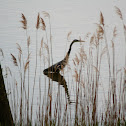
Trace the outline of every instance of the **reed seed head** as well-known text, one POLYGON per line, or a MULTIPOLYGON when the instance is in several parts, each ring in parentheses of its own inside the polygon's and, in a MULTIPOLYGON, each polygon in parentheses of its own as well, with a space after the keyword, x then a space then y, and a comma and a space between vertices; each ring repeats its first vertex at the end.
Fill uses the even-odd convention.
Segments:
POLYGON ((117 30, 115 25, 113 32, 113 36, 116 37, 117 35, 117 30))
POLYGON ((100 12, 100 25, 101 23, 104 27, 104 18, 102 12, 100 12))
POLYGON ((39 13, 38 13, 36 26, 36 29, 39 29, 40 23, 40 17, 39 13))
POLYGON ((27 45, 29 48, 30 42, 30 35, 27 39, 27 45))
POLYGON ((46 17, 50 18, 50 16, 48 12, 45 11, 41 12, 45 15, 43 16, 46 17))
POLYGON ((117 15, 121 18, 119 19, 123 20, 123 17, 121 11, 118 7, 115 6, 115 8, 117 15))
POLYGON ((67 40, 71 39, 70 38, 70 34, 71 36, 72 32, 71 30, 67 35, 67 40))
POLYGON ((11 54, 13 61, 14 65, 17 66, 18 66, 16 57, 12 54, 11 54))
POLYGON ((43 18, 41 18, 42 30, 46 30, 46 26, 44 21, 43 18))
POLYGON ((1 55, 4 57, 4 54, 2 49, 0 48, 1 55))
POLYGON ((30 61, 28 60, 25 65, 25 69, 24 67, 25 73, 29 65, 30 61))
POLYGON ((17 46, 17 50, 18 49, 20 54, 22 54, 22 50, 20 45, 17 43, 16 42, 17 46))
POLYGON ((20 21, 22 24, 23 25, 22 28, 26 30, 27 28, 27 21, 24 15, 23 13, 21 17, 23 19, 20 21))

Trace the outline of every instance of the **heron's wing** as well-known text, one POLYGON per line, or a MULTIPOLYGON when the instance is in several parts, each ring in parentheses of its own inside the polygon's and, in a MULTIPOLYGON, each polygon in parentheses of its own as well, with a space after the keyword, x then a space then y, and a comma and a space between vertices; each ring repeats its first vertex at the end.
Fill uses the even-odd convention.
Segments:
POLYGON ((43 71, 45 72, 58 72, 65 67, 64 62, 63 60, 61 61, 57 63, 56 63, 48 68, 43 71))

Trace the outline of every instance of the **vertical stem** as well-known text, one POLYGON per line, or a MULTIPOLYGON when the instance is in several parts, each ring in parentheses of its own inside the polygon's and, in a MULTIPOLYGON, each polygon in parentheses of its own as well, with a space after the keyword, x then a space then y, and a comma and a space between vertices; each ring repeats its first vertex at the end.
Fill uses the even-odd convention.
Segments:
POLYGON ((123 23, 124 34, 125 40, 125 69, 126 67, 126 26, 124 25, 124 21, 123 23))
POLYGON ((106 35, 105 28, 103 26, 104 32, 105 44, 106 44, 107 52, 108 61, 109 69, 109 82, 110 80, 111 74, 110 61, 110 56, 108 46, 106 35))
MULTIPOLYGON (((123 98, 124 106, 125 106, 126 106, 126 94, 125 96, 126 92, 126 25, 124 25, 124 20, 123 23, 123 27, 124 31, 125 43, 125 65, 124 76, 123 89, 123 98)), ((125 117, 126 113, 126 108, 124 107, 123 108, 124 112, 123 110, 123 117, 125 117)))
POLYGON ((51 55, 52 63, 53 65, 53 60, 52 47, 52 40, 51 27, 51 23, 50 18, 49 16, 49 20, 50 30, 50 39, 51 51, 51 55))
MULTIPOLYGON (((29 64, 28 66, 28 92, 27 105, 27 123, 29 126, 29 64)), ((28 56, 29 58, 29 42, 28 44, 29 39, 28 41, 27 29, 26 28, 26 32, 27 42, 27 46, 28 56)))
POLYGON ((36 28, 36 60, 35 73, 34 79, 33 90, 32 100, 31 109, 31 123, 32 121, 32 116, 33 104, 34 92, 35 84, 36 78, 37 66, 37 53, 38 45, 37 38, 37 34, 38 30, 36 28))
POLYGON ((48 48, 47 47, 48 57, 48 66, 50 66, 50 56, 49 49, 49 45, 48 40, 47 31, 45 30, 47 42, 48 48))

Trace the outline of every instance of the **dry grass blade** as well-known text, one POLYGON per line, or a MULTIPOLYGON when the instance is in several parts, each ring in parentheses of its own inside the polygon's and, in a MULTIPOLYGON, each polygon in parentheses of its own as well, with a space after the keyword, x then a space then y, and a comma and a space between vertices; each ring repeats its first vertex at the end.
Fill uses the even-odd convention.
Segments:
POLYGON ((100 25, 101 23, 104 27, 104 18, 102 12, 100 12, 100 25))
POLYGON ((21 18, 23 19, 20 21, 23 25, 22 28, 25 29, 27 29, 27 21, 23 13, 21 18))
POLYGON ((124 68, 124 72, 126 76, 126 68, 124 68))
POLYGON ((27 57, 27 60, 25 61, 29 61, 30 59, 31 53, 29 53, 27 57))
POLYGON ((73 61, 74 65, 76 66, 76 64, 74 60, 73 61))
POLYGON ((101 58, 107 51, 107 47, 105 46, 102 51, 101 54, 101 58))
POLYGON ((90 40, 90 44, 93 44, 95 39, 95 35, 94 33, 90 40))
POLYGON ((67 65, 67 70, 70 71, 71 69, 70 65, 68 63, 67 65))
POLYGON ((116 71, 116 75, 117 77, 118 73, 122 71, 122 69, 120 69, 116 71))
POLYGON ((41 12, 45 15, 43 16, 46 17, 50 18, 50 16, 48 12, 45 11, 41 12))
POLYGON ((40 23, 40 16, 38 12, 37 20, 36 29, 39 29, 40 23))
POLYGON ((8 71, 12 77, 12 73, 9 67, 6 67, 6 72, 8 75, 8 71))
POLYGON ((75 68, 75 74, 73 76, 75 79, 77 83, 78 81, 79 76, 77 70, 75 68))
POLYGON ((43 37, 41 40, 41 49, 43 46, 43 37))
POLYGON ((30 61, 27 61, 25 65, 25 69, 24 67, 25 73, 29 65, 30 61))
POLYGON ((121 11, 118 7, 115 6, 116 13, 117 13, 122 20, 123 20, 123 17, 121 11))
POLYGON ((124 28, 126 32, 126 25, 124 25, 124 28))
POLYGON ((41 57, 42 54, 41 47, 39 51, 39 56, 41 57))
POLYGON ((97 25, 98 27, 97 31, 98 35, 99 33, 103 34, 104 32, 103 28, 98 24, 97 25))
POLYGON ((87 61, 87 56, 83 48, 82 49, 81 47, 80 51, 79 55, 80 53, 80 58, 82 62, 86 61, 85 62, 87 61))
POLYGON ((16 42, 17 46, 17 50, 18 49, 20 54, 22 54, 22 50, 20 45, 17 43, 16 42))
POLYGON ((48 46, 45 42, 44 45, 47 50, 48 48, 48 46))
POLYGON ((0 48, 1 55, 4 57, 4 54, 2 49, 0 48))
POLYGON ((117 30, 115 25, 113 32, 113 36, 116 37, 117 35, 117 30))
POLYGON ((27 39, 27 45, 29 48, 30 42, 30 35, 27 39))
POLYGON ((99 71, 97 67, 93 65, 92 66, 95 70, 95 71, 99 73, 99 71))
POLYGON ((14 66, 18 66, 17 61, 14 55, 12 54, 11 54, 13 61, 13 63, 16 65, 14 66))
POLYGON ((77 55, 75 53, 75 60, 77 64, 78 66, 80 61, 77 55))
POLYGON ((96 47, 99 43, 99 40, 102 39, 103 39, 104 30, 103 29, 101 25, 97 24, 98 27, 97 32, 97 37, 98 41, 96 41, 96 47))
MULTIPOLYGON (((84 37, 84 39, 88 39, 91 33, 89 31, 84 37)), ((81 40, 81 37, 78 38, 81 40)))
POLYGON ((46 28, 45 22, 44 22, 43 18, 41 18, 42 28, 42 30, 45 30, 46 28))
POLYGON ((16 42, 17 46, 18 51, 19 49, 18 59, 21 64, 21 57, 22 51, 21 46, 17 43, 16 42))
POLYGON ((72 33, 72 31, 70 31, 67 35, 67 40, 69 40, 70 36, 72 33))

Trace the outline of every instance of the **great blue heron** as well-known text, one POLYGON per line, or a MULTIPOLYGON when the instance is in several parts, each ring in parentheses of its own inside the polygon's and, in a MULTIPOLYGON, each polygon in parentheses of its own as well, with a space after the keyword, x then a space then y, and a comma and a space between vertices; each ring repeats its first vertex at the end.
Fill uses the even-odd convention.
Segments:
POLYGON ((68 62, 69 57, 71 50, 71 46, 72 48, 73 43, 78 42, 85 42, 85 41, 74 39, 71 43, 68 51, 64 59, 57 63, 51 66, 43 71, 44 73, 49 72, 54 72, 59 73, 60 71, 61 70, 65 67, 68 62))

